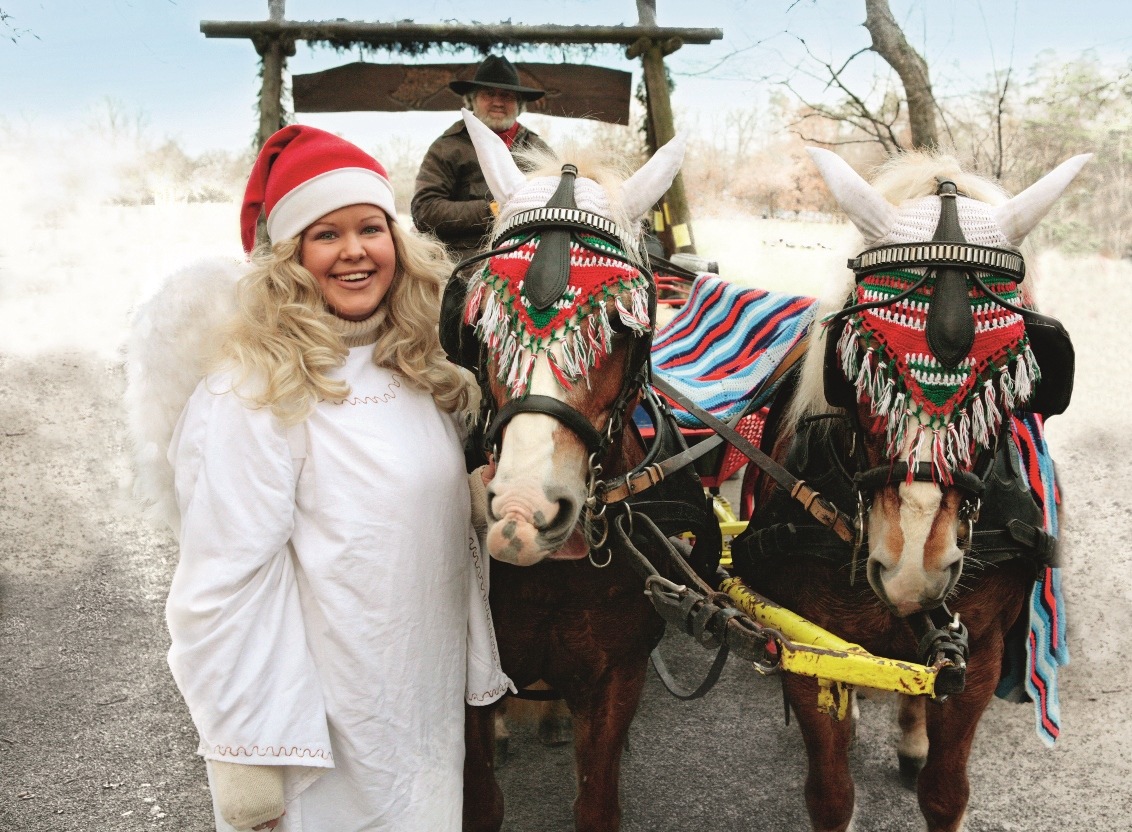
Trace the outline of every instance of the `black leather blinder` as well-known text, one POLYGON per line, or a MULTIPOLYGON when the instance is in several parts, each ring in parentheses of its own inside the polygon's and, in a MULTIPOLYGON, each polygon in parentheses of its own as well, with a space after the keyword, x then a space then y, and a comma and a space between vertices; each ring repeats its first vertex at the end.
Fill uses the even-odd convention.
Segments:
MULTIPOLYGON (((931 351, 945 368, 956 368, 969 354, 975 341, 975 325, 965 270, 958 268, 937 268, 932 297, 928 310, 926 328, 926 340, 931 351)), ((960 224, 957 209, 957 189, 955 183, 949 180, 940 181, 938 193, 940 200, 940 216, 932 242, 966 243, 960 224)))
POLYGON ((447 282, 442 293, 439 326, 440 344, 450 362, 475 372, 478 365, 480 348, 474 326, 465 324, 463 320, 465 311, 468 283, 458 274, 453 274, 447 282))
MULTIPOLYGON (((538 247, 532 259, 524 280, 524 295, 537 310, 544 311, 561 298, 569 282, 571 229, 550 227, 542 231, 538 247)), ((574 185, 578 170, 573 164, 563 164, 560 181, 553 196, 547 204, 546 208, 576 208, 574 185)))

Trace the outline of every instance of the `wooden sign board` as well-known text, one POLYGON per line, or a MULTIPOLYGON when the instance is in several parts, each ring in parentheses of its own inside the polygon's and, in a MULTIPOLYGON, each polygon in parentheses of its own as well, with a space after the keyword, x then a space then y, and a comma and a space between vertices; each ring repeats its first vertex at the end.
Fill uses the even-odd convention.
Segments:
MULTIPOLYGON (((399 65, 358 62, 320 72, 293 76, 292 85, 295 112, 400 111, 449 111, 456 113, 462 105, 462 97, 447 88, 451 80, 471 80, 478 64, 399 65)), ((544 97, 527 105, 527 112, 559 116, 587 118, 628 126, 631 89, 631 72, 581 65, 516 63, 522 85, 547 91, 544 97)))

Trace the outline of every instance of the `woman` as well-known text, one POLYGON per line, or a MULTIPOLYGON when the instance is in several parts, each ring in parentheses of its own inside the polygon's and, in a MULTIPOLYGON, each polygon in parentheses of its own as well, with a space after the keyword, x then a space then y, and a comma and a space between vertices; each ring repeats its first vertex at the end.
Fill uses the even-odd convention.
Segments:
POLYGON ((192 395, 175 433, 170 451, 181 518, 181 557, 167 602, 171 668, 199 731, 220 829, 457 831, 461 814, 464 703, 487 705, 511 685, 499 667, 487 604, 486 565, 471 527, 460 437, 461 416, 475 403, 468 377, 444 359, 435 331, 441 284, 449 265, 440 245, 406 233, 397 222, 393 193, 381 164, 347 141, 298 124, 279 131, 264 145, 251 174, 241 216, 244 249, 252 251, 262 210, 270 243, 256 251, 254 268, 239 284, 239 314, 220 340, 213 370, 192 395))

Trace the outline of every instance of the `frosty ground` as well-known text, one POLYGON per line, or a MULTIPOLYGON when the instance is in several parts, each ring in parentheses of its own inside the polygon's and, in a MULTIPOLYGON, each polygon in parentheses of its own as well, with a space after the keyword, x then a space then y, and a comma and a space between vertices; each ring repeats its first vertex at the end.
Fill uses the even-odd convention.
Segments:
MULTIPOLYGON (((124 381, 120 348, 132 310, 169 272, 206 254, 238 254, 236 206, 176 204, 134 207, 71 203, 23 211, 17 198, 0 209, 6 231, 0 254, 0 781, 0 831, 161 829, 203 832, 211 828, 208 795, 191 722, 165 666, 164 599, 178 553, 169 536, 144 524, 122 489, 128 474, 121 400, 124 381)), ((1047 426, 1064 493, 1062 528, 1072 663, 1063 673, 1061 699, 1065 733, 1052 751, 1035 738, 1031 707, 994 702, 983 721, 971 761, 973 791, 968 818, 970 831, 1127 829, 1132 788, 1132 708, 1126 659, 1132 645, 1132 538, 1128 362, 1132 341, 1128 319, 1132 263, 1046 252, 1036 261, 1043 309, 1061 318, 1076 341, 1077 387, 1070 411, 1047 426)), ((632 732, 622 780, 625 832, 807 828, 801 790, 805 762, 797 728, 784 726, 778 685, 733 660, 716 690, 700 702, 680 703, 666 695, 652 676, 632 732)), ((696 227, 699 247, 733 280, 803 294, 818 294, 844 258, 845 226, 736 218, 701 221, 696 227)), ((508 806, 506 830, 570 830, 573 766, 568 750, 542 748, 529 731, 520 730, 502 777, 508 806)), ((891 703, 866 701, 854 756, 860 830, 921 829, 914 796, 899 787, 894 764, 891 703)), ((665 653, 690 676, 710 659, 684 638, 670 638, 665 653)))

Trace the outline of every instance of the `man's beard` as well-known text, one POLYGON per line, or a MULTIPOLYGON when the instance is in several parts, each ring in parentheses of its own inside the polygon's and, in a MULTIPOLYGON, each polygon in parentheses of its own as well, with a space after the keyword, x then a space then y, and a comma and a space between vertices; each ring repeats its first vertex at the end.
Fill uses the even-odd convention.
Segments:
POLYGON ((517 116, 512 115, 502 116, 496 116, 490 113, 476 113, 476 116, 487 126, 495 132, 502 132, 510 129, 517 119, 517 116))

